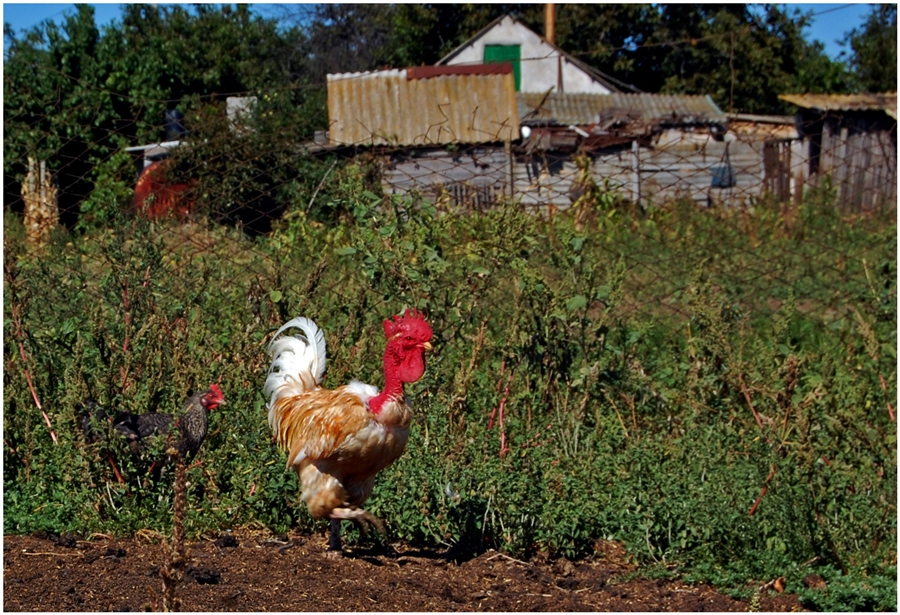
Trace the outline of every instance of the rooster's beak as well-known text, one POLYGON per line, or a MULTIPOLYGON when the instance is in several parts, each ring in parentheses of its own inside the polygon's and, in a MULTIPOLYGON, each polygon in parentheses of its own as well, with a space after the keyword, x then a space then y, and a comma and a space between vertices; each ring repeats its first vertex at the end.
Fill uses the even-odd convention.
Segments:
POLYGON ((424 342, 422 345, 423 348, 428 351, 431 351, 433 347, 432 346, 430 342, 424 342))

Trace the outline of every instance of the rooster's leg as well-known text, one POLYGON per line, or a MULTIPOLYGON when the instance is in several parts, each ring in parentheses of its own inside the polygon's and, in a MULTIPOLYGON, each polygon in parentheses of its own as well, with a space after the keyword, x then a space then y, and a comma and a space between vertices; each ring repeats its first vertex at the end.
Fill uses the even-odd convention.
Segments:
POLYGON ((369 523, 365 519, 361 518, 355 518, 351 520, 359 529, 361 534, 364 538, 368 536, 369 523))
POLYGON ((330 521, 331 527, 329 539, 328 552, 338 554, 342 553, 342 542, 340 536, 340 531, 341 519, 331 519, 330 521))

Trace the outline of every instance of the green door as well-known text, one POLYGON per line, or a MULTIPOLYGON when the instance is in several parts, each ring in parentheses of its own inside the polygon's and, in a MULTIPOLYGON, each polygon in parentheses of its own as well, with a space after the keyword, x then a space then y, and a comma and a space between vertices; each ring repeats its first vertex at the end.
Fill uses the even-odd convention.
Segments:
POLYGON ((495 45, 487 44, 484 48, 484 63, 494 63, 511 62, 513 67, 515 90, 520 92, 521 78, 520 62, 521 56, 520 45, 495 45))

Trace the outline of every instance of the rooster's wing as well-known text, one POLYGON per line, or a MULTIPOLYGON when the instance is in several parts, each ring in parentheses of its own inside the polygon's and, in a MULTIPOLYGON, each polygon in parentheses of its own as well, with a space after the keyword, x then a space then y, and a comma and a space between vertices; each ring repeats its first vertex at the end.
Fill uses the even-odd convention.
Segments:
POLYGON ((318 460, 351 456, 359 439, 374 422, 373 416, 360 396, 344 387, 335 390, 317 389, 298 395, 278 399, 275 404, 276 423, 273 427, 278 445, 288 453, 288 467, 295 466, 306 460, 318 460))

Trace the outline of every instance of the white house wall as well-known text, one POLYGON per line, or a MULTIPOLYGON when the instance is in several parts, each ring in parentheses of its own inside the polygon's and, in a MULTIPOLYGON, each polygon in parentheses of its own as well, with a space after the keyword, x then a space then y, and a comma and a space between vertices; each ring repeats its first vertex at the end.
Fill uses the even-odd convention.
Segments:
POLYGON ((483 63, 485 45, 520 45, 521 53, 521 92, 543 93, 550 89, 557 91, 559 69, 562 68, 563 91, 569 93, 610 94, 611 90, 598 83, 582 70, 559 54, 558 50, 527 28, 506 17, 446 63, 450 65, 470 65, 483 63))

